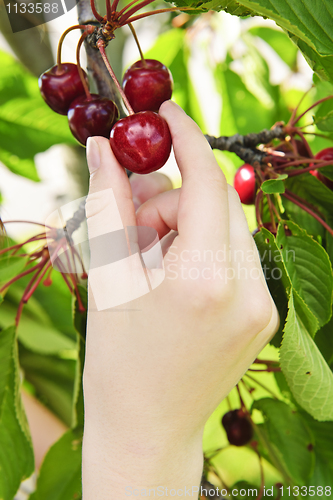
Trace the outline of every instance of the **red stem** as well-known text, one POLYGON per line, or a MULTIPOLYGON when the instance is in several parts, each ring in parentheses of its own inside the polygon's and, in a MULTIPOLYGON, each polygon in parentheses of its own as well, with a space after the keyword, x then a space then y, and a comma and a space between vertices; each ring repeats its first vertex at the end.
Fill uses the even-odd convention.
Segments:
POLYGON ((31 221, 21 220, 11 220, 7 221, 4 221, 3 224, 16 223, 23 223, 36 225, 48 228, 49 229, 54 229, 54 228, 45 224, 35 222, 31 221))
MULTIPOLYGON (((32 267, 13 278, 8 282, 0 288, 0 293, 1 293, 12 284, 23 277, 40 268, 42 260, 41 262, 32 267)), ((43 258, 45 259, 43 265, 44 265, 47 258, 43 258)))
POLYGON ((333 95, 329 95, 331 96, 328 96, 319 100, 312 105, 306 110, 296 118, 294 120, 291 124, 293 126, 309 111, 315 107, 323 102, 333 98, 333 95))
POLYGON ((151 12, 141 14, 128 19, 128 17, 125 22, 122 20, 120 21, 119 26, 123 26, 129 23, 130 22, 132 23, 137 20, 151 16, 157 14, 169 12, 193 10, 193 8, 191 7, 173 7, 175 8, 158 9, 154 11, 149 11, 151 12))
POLYGON ((293 192, 292 194, 289 190, 286 190, 285 193, 282 193, 282 197, 283 196, 287 199, 295 204, 308 213, 318 221, 333 237, 333 229, 320 217, 312 210, 293 196, 293 192))
POLYGON ((90 0, 90 5, 92 12, 94 16, 97 20, 97 21, 101 22, 104 18, 97 12, 95 5, 94 0, 90 0))
POLYGON ((39 276, 37 280, 32 287, 28 293, 24 293, 23 297, 22 298, 23 303, 27 303, 28 301, 31 297, 40 283, 50 267, 52 267, 52 263, 51 262, 47 262, 49 263, 45 266, 43 271, 39 276))
POLYGON ((260 206, 263 195, 263 192, 261 191, 260 190, 256 197, 255 204, 255 209, 256 217, 258 224, 259 227, 262 227, 263 225, 262 219, 260 211, 260 206))
POLYGON ((111 1, 112 0, 106 0, 106 17, 108 21, 111 21, 112 12, 111 1))
POLYGON ((121 96, 130 115, 134 115, 134 111, 129 102, 114 72, 107 58, 107 56, 105 50, 104 42, 100 39, 97 43, 98 48, 101 54, 103 60, 107 68, 109 73, 118 89, 121 96))
POLYGON ((121 10, 119 14, 120 14, 126 19, 139 10, 149 4, 153 2, 153 0, 144 0, 138 3, 137 0, 135 0, 131 2, 121 10), (137 4, 131 8, 129 7, 136 3, 137 3, 137 4), (126 13, 126 14, 123 13, 127 12, 126 13))
POLYGON ((289 173, 288 172, 288 177, 291 177, 303 174, 315 169, 319 169, 324 167, 332 165, 332 160, 330 160, 325 162, 321 161, 320 160, 318 164, 315 164, 315 162, 312 162, 312 164, 310 166, 303 169, 295 169, 289 173))

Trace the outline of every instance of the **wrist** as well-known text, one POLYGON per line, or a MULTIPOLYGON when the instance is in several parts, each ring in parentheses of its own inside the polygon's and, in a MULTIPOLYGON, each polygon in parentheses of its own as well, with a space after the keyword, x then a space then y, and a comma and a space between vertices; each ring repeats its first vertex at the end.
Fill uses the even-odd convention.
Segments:
POLYGON ((152 430, 151 432, 134 434, 125 430, 115 432, 94 426, 87 420, 85 426, 83 449, 83 467, 82 471, 83 483, 83 500, 105 499, 116 498, 122 500, 131 497, 149 495, 149 489, 155 490, 155 496, 169 496, 170 490, 186 490, 186 495, 197 499, 203 465, 202 440, 202 431, 190 439, 175 439, 172 435, 152 430))

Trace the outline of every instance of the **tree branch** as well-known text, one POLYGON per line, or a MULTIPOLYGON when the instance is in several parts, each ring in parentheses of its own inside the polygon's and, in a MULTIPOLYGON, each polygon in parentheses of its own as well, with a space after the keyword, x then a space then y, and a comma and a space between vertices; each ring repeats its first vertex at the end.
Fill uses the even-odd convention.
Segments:
POLYGON ((286 135, 282 126, 278 125, 270 130, 263 130, 257 134, 251 133, 243 136, 238 134, 229 137, 227 136, 215 137, 207 135, 205 136, 212 149, 218 149, 222 151, 227 151, 236 153, 244 162, 249 163, 253 165, 256 162, 263 163, 264 159, 268 154, 259 150, 255 147, 260 144, 266 144, 270 142, 274 139, 284 139, 286 135))
MULTIPOLYGON (((85 48, 87 55, 87 66, 88 72, 91 76, 96 84, 98 94, 101 96, 106 97, 116 103, 121 116, 125 116, 123 105, 118 92, 106 68, 98 49, 94 48, 86 40, 85 44, 85 48)), ((99 26, 99 24, 96 20, 91 10, 89 0, 79 0, 77 7, 79 24, 83 25, 88 24, 99 26)))

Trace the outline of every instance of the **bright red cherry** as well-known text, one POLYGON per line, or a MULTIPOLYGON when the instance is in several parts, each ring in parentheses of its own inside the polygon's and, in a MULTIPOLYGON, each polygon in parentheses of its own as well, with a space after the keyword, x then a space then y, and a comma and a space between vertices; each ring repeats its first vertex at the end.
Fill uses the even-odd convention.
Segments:
POLYGON ((234 187, 240 197, 240 201, 244 204, 249 205, 253 204, 255 200, 255 172, 253 167, 249 164, 245 164, 237 169, 234 179, 234 187))
MULTIPOLYGON (((315 158, 324 162, 328 161, 332 161, 332 166, 333 164, 333 147, 329 147, 322 150, 315 155, 315 158)), ((333 181, 327 178, 323 175, 317 170, 311 170, 310 173, 332 190, 333 190, 333 181)))
POLYGON ((120 164, 125 168, 135 173, 146 174, 157 170, 163 166, 167 160, 170 154, 172 145, 170 132, 166 121, 156 113, 149 111, 144 111, 124 118, 118 121, 112 129, 110 137, 110 143, 112 150, 120 164))
POLYGON ((114 102, 106 98, 101 97, 96 94, 91 94, 91 98, 89 101, 85 94, 74 100, 69 108, 68 115, 69 126, 71 131, 74 136, 81 144, 85 145, 89 136, 101 136, 109 138, 112 127, 118 118, 119 114, 118 109, 114 102))
POLYGON ((236 446, 242 446, 248 443, 252 439, 253 435, 253 428, 251 423, 245 414, 242 410, 235 410, 227 412, 222 419, 222 424, 226 431, 228 439, 230 443, 236 446))
POLYGON ((172 76, 168 68, 160 62, 152 59, 147 59, 138 61, 128 68, 123 77, 123 89, 132 107, 135 112, 144 111, 148 110, 157 112, 162 103, 171 98, 173 87, 173 81, 172 76))
MULTIPOLYGON (((76 98, 85 93, 85 91, 78 72, 77 65, 70 63, 62 63, 60 67, 56 65, 43 73, 39 78, 38 83, 42 97, 52 110, 62 115, 66 115, 71 104, 76 98)), ((88 79, 86 73, 83 71, 88 86, 88 79)))

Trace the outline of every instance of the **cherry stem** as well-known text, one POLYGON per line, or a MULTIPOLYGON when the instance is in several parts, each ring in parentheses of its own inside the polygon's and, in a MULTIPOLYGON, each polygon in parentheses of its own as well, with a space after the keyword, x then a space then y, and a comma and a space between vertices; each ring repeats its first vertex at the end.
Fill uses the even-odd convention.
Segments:
POLYGON ((106 0, 106 17, 108 21, 111 21, 112 13, 112 11, 111 0, 106 0))
POLYGON ((262 359, 257 358, 254 360, 254 364, 258 364, 273 365, 278 363, 278 361, 262 359))
POLYGON ((270 389, 255 378, 250 375, 247 373, 244 375, 247 377, 255 383, 261 387, 265 390, 270 394, 271 394, 273 398, 277 400, 279 399, 270 389))
POLYGON ((96 9, 94 0, 90 0, 90 5, 92 12, 94 16, 97 20, 97 21, 101 22, 104 18, 98 13, 96 9))
POLYGON ((140 54, 141 59, 144 65, 145 66, 146 66, 146 62, 140 45, 136 32, 132 24, 133 23, 128 23, 128 25, 131 31, 136 43, 138 49, 140 54))
POLYGON ((314 218, 333 236, 333 229, 319 216, 312 210, 309 208, 293 195, 293 193, 288 190, 287 190, 281 195, 284 197, 295 204, 308 213, 314 218))
POLYGON ((130 115, 134 115, 134 111, 129 102, 111 66, 106 55, 104 42, 100 39, 97 43, 98 48, 101 54, 103 60, 111 77, 113 80, 121 96, 130 115))
POLYGON ((259 493, 256 499, 257 500, 261 500, 263 496, 264 490, 264 472, 262 463, 262 459, 257 447, 257 442, 256 444, 252 446, 257 455, 258 456, 260 469, 261 481, 259 493))
POLYGON ((259 191, 255 201, 255 209, 256 217, 258 224, 259 227, 262 227, 263 225, 260 208, 263 195, 263 191, 259 191))
POLYGON ((112 12, 116 12, 117 6, 118 8, 119 0, 113 0, 113 2, 111 6, 111 10, 112 12))
POLYGON ((133 14, 139 10, 147 5, 148 5, 154 1, 152 0, 144 0, 138 3, 137 4, 137 0, 135 0, 131 2, 121 10, 119 14, 121 14, 122 18, 125 20, 127 19, 133 14), (133 5, 135 5, 131 8, 129 8, 133 5), (127 12, 126 13, 126 14, 123 13, 127 12))
POLYGON ((279 367, 268 367, 265 369, 253 369, 249 368, 248 371, 255 372, 280 372, 281 370, 281 368, 279 367))
POLYGON ((76 25, 74 26, 73 26, 64 31, 64 32, 61 36, 58 43, 57 54, 57 62, 58 70, 61 70, 61 51, 63 42, 67 34, 72 31, 78 29, 85 30, 87 26, 83 25, 76 25))
POLYGON ((42 263, 39 263, 34 266, 21 273, 13 278, 0 288, 0 293, 1 293, 11 285, 23 277, 31 273, 40 268, 41 264, 42 263))
POLYGON ((76 56, 77 63, 77 67, 82 84, 86 95, 87 100, 90 101, 91 99, 91 95, 82 69, 80 63, 80 50, 83 43, 89 32, 85 31, 81 36, 77 45, 76 56))
POLYGON ((271 220, 273 228, 273 231, 276 232, 276 225, 273 208, 273 203, 269 194, 266 194, 266 197, 269 209, 270 215, 271 220))
POLYGON ((238 384, 237 383, 236 387, 238 394, 240 402, 241 408, 246 414, 247 412, 247 410, 245 404, 241 395, 240 389, 238 384))
POLYGON ((295 122, 294 122, 296 114, 300 106, 304 99, 311 90, 312 90, 313 86, 311 86, 310 89, 309 89, 304 93, 299 102, 293 111, 289 121, 289 123, 297 123, 295 122))
POLYGON ((193 7, 175 7, 173 8, 159 9, 138 15, 131 18, 126 17, 126 20, 121 20, 119 24, 119 26, 123 26, 131 22, 157 14, 171 12, 178 11, 182 11, 193 10, 193 7))
MULTIPOLYGON (((24 294, 22 298, 23 303, 27 303, 35 291, 47 272, 50 268, 51 267, 52 269, 52 264, 51 262, 47 262, 49 263, 45 266, 43 271, 39 276, 37 280, 32 287, 29 292, 24 294)), ((40 272, 42 269, 41 267, 40 272)))
POLYGON ((312 105, 305 111, 297 117, 291 122, 292 127, 293 126, 307 113, 312 109, 320 104, 322 104, 321 103, 333 98, 333 95, 329 95, 331 96, 328 96, 319 100, 312 105))
MULTIPOLYGON (((317 170, 324 167, 332 165, 332 160, 330 160, 323 162, 324 161, 319 161, 318 165, 315 164, 313 160, 312 163, 310 166, 303 169, 295 169, 292 171, 288 173, 288 177, 292 177, 306 173, 312 170, 317 170)), ((303 163, 305 163, 304 160, 303 163)))
POLYGON ((3 224, 6 225, 4 224, 14 223, 18 223, 31 224, 40 226, 45 227, 52 230, 54 228, 45 224, 39 223, 33 221, 21 220, 11 220, 7 221, 4 221, 3 224))

